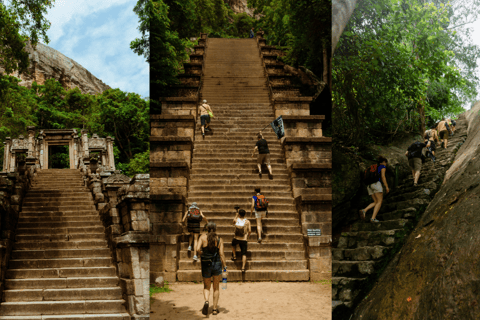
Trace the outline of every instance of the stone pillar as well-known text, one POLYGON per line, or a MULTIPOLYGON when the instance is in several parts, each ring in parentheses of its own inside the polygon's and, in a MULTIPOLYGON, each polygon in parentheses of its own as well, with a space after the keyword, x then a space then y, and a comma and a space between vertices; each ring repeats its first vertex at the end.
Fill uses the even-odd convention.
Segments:
POLYGON ((16 160, 16 152, 14 151, 13 150, 10 154, 10 166, 8 172, 15 172, 16 160))
POLYGON ((3 172, 9 172, 10 164, 11 156, 10 158, 11 146, 12 142, 10 137, 7 137, 5 142, 4 143, 4 157, 3 168, 3 172))
POLYGON ((106 141, 106 161, 105 166, 109 168, 109 170, 115 171, 114 155, 113 148, 113 138, 109 136, 107 136, 106 141))
POLYGON ((88 160, 89 156, 88 141, 87 130, 83 129, 81 131, 83 155, 82 155, 84 160, 86 157, 88 160))
POLYGON ((39 156, 40 168, 43 169, 44 169, 45 156, 45 143, 43 133, 41 131, 38 137, 39 151, 39 156))
POLYGON ((74 168, 77 169, 79 169, 79 137, 77 136, 74 137, 73 154, 74 168))
POLYGON ((29 126, 27 127, 28 135, 28 152, 27 157, 30 158, 34 157, 34 139, 35 127, 33 126, 29 126))

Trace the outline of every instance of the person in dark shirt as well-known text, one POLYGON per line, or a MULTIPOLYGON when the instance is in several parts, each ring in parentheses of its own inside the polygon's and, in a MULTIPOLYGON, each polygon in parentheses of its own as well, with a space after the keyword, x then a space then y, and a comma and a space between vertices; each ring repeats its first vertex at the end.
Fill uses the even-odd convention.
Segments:
POLYGON ((263 138, 262 134, 261 133, 257 135, 258 140, 252 154, 252 159, 254 156, 257 149, 259 153, 257 159, 257 164, 259 172, 260 178, 262 174, 261 167, 262 163, 266 163, 269 173, 269 178, 273 178, 273 176, 270 161, 270 154, 267 141, 263 138))
POLYGON ((412 170, 412 175, 414 179, 414 184, 415 188, 417 186, 421 171, 422 163, 422 151, 424 147, 430 146, 430 142, 427 143, 429 144, 422 143, 418 141, 416 141, 411 145, 409 146, 405 154, 408 158, 409 164, 412 170))
POLYGON ((379 180, 367 186, 367 190, 369 194, 372 198, 373 202, 368 205, 365 209, 360 209, 360 216, 364 221, 366 216, 367 211, 373 208, 373 214, 370 220, 373 223, 378 223, 379 221, 376 217, 382 205, 383 199, 383 191, 382 182, 386 189, 386 193, 389 194, 389 189, 388 184, 386 178, 386 167, 389 161, 384 157, 379 155, 377 162, 377 171, 379 178, 379 180))

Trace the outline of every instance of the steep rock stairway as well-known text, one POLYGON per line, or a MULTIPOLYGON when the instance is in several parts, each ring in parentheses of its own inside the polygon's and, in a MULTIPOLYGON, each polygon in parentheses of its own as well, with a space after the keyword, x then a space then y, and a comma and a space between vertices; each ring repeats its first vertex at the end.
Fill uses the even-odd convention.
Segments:
POLYGON ((121 290, 115 268, 112 263, 110 250, 107 245, 103 226, 89 190, 83 186, 83 180, 78 170, 66 170, 51 169, 40 171, 35 179, 24 200, 17 227, 16 240, 9 263, 0 310, 0 319, 68 319, 72 320, 83 319, 117 319, 126 320, 131 318, 125 308, 121 290))
POLYGON ((344 232, 339 240, 337 248, 333 248, 332 253, 333 257, 332 268, 333 275, 332 282, 332 298, 335 317, 335 309, 341 310, 340 305, 352 309, 367 295, 368 291, 394 255, 401 247, 404 241, 414 227, 415 223, 433 198, 443 182, 444 176, 454 159, 456 151, 466 139, 467 131, 467 125, 465 120, 461 119, 457 121, 457 131, 448 141, 448 145, 446 150, 437 146, 435 164, 428 158, 422 166, 421 174, 417 187, 413 187, 413 178, 411 174, 394 190, 384 199, 381 210, 377 216, 379 223, 373 223, 369 222, 373 212, 369 210, 365 221, 361 220, 352 225, 349 232, 344 232))
MULTIPOLYGON (((296 209, 284 156, 280 143, 272 129, 268 128, 264 131, 264 136, 269 145, 273 175, 273 179, 269 179, 265 165, 262 167, 263 177, 259 177, 255 159, 251 155, 257 140, 256 134, 275 118, 269 100, 264 72, 255 41, 251 39, 209 39, 202 96, 211 106, 217 118, 212 120, 212 130, 202 139, 200 128, 200 119, 198 119, 188 193, 188 205, 196 201, 209 220, 217 223, 217 233, 225 243, 224 251, 231 280, 259 280, 304 281, 309 279, 305 247, 298 214, 296 209), (237 245, 237 261, 231 261, 231 242, 233 238, 234 228, 232 222, 235 215, 234 205, 239 206, 247 211, 247 216, 252 224, 252 234, 248 242, 247 262, 245 276, 241 272, 241 256, 237 245), (269 202, 269 217, 264 219, 263 228, 265 233, 261 245, 256 240, 256 222, 254 216, 250 219, 251 200, 255 187, 260 187, 269 202)), ((188 243, 184 241, 181 245, 178 275, 180 281, 202 280, 200 262, 192 262, 193 254, 187 251, 188 243)))

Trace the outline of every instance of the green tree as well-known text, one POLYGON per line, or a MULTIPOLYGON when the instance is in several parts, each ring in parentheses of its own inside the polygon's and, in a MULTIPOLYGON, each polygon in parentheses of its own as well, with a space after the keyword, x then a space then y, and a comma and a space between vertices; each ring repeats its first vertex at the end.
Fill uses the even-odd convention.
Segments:
POLYGON ((458 93, 470 95, 474 92, 473 83, 461 74, 452 48, 461 49, 454 32, 445 28, 448 23, 449 7, 442 4, 436 6, 430 2, 424 4, 414 0, 376 2, 371 0, 365 0, 360 3, 355 11, 340 40, 335 53, 333 73, 334 122, 333 126, 337 139, 359 146, 364 146, 377 137, 383 138, 394 136, 397 132, 413 130, 420 133, 424 131, 426 117, 432 117, 436 119, 441 115, 451 115, 462 111, 458 93))
POLYGON ((31 45, 35 46, 41 38, 46 44, 49 41, 46 33, 51 24, 43 17, 47 14, 47 9, 53 6, 54 0, 11 0, 7 6, 4 1, 0 1, 0 65, 8 75, 17 69, 20 73, 26 71, 29 65, 28 53, 25 50, 26 42, 30 41, 31 45))

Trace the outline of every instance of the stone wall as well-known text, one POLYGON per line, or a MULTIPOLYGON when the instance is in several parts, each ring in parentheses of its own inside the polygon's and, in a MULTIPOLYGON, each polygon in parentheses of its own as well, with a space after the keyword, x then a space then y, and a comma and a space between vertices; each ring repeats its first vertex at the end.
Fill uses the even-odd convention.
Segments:
POLYGON ((16 229, 23 199, 35 174, 36 166, 28 166, 23 162, 17 163, 16 172, 8 173, 0 173, 0 298, 3 294, 5 277, 11 253, 15 239, 16 229))
POLYGON ((149 174, 137 174, 132 180, 118 171, 112 172, 103 171, 99 173, 93 168, 85 168, 83 171, 87 185, 92 192, 104 226, 109 246, 112 251, 112 258, 117 270, 124 299, 127 303, 126 308, 133 319, 149 319, 150 313, 149 288, 150 278, 150 201, 149 174))

